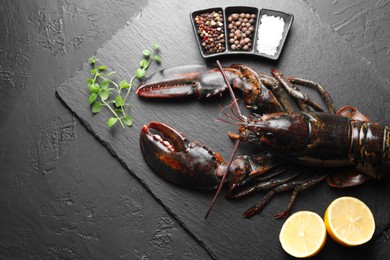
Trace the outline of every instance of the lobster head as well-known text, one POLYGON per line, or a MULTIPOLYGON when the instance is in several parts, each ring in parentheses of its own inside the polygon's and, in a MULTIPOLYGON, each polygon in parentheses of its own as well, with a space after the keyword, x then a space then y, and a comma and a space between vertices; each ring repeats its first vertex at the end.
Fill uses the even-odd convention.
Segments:
POLYGON ((140 138, 140 144, 143 156, 152 170, 165 179, 181 186, 209 190, 214 189, 220 184, 220 178, 226 169, 225 163, 220 155, 211 151, 204 146, 195 141, 189 141, 184 135, 173 128, 165 124, 157 122, 151 122, 148 126, 144 126, 141 131, 140 138))

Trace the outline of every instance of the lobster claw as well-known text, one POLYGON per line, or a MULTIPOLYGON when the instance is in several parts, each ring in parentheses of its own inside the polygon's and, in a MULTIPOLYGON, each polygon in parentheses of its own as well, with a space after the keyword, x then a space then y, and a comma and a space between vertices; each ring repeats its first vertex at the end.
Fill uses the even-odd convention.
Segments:
POLYGON ((148 126, 144 126, 141 131, 140 144, 143 156, 150 167, 158 174, 165 179, 179 185, 193 188, 209 190, 217 188, 221 180, 220 178, 227 168, 222 158, 218 153, 214 153, 195 141, 190 141, 182 134, 173 128, 165 124, 157 122, 151 122, 148 126))
MULTIPOLYGON (((221 95, 228 88, 221 72, 217 68, 212 69, 202 65, 186 65, 165 69, 153 74, 138 86, 136 92, 137 95, 145 98, 158 98, 162 99, 169 98, 177 98, 191 96, 196 96, 200 99, 221 95)), ((222 68, 231 86, 241 92, 244 102, 248 108, 253 109, 255 112, 268 113, 283 111, 283 107, 270 90, 279 87, 278 81, 272 77, 258 73, 248 66, 241 64, 234 64, 227 68, 222 68)))
MULTIPOLYGON (((174 67, 162 70, 153 74, 144 82, 137 87, 136 94, 143 97, 150 98, 174 98, 190 96, 196 96, 200 98, 206 98, 220 94, 227 89, 227 87, 221 74, 218 69, 211 69, 206 66, 200 65, 188 65, 184 66, 174 67)), ((230 81, 237 77, 237 73, 239 73, 236 69, 224 68, 225 72, 230 81)))

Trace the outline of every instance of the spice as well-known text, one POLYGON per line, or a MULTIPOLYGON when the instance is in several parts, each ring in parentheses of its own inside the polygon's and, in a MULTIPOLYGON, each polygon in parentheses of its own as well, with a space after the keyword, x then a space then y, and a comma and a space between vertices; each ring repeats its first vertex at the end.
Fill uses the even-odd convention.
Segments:
POLYGON ((194 20, 197 28, 197 33, 200 37, 202 43, 201 44, 203 49, 207 54, 214 53, 223 52, 225 49, 225 38, 224 31, 223 16, 222 11, 214 11, 210 13, 205 13, 197 15, 194 20))
POLYGON ((228 27, 229 31, 229 42, 231 50, 238 50, 247 51, 251 48, 252 44, 252 37, 254 30, 253 24, 255 24, 256 14, 244 13, 232 13, 228 18, 229 23, 228 27))
POLYGON ((283 18, 279 17, 263 15, 260 21, 260 25, 258 29, 258 39, 257 50, 258 52, 273 56, 277 53, 277 49, 283 36, 284 27, 285 23, 283 18))

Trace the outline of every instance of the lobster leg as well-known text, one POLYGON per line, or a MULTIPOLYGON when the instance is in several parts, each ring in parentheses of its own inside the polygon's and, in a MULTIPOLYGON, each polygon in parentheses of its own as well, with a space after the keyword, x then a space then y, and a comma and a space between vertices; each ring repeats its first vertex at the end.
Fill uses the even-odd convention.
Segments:
MULTIPOLYGON (((273 91, 276 89, 280 89, 279 82, 272 77, 262 74, 257 73, 251 68, 245 65, 241 64, 234 64, 229 67, 238 71, 239 71, 242 76, 237 78, 233 81, 233 87, 240 90, 244 101, 248 108, 258 113, 271 113, 283 111, 291 111, 290 104, 289 102, 284 102, 283 98, 279 97, 277 91, 273 91)), ((288 95, 284 98, 288 99, 288 95)))
POLYGON ((304 190, 314 185, 323 180, 326 176, 327 175, 321 175, 310 179, 303 181, 303 183, 294 188, 292 195, 290 198, 290 200, 284 211, 279 213, 275 214, 275 218, 284 218, 287 216, 288 216, 290 210, 295 200, 298 193, 299 192, 304 190))
MULTIPOLYGON (((283 170, 283 171, 276 175, 284 174, 282 176, 275 178, 270 179, 270 180, 257 183, 249 187, 237 192, 232 192, 228 193, 225 197, 228 199, 237 199, 245 197, 257 191, 264 191, 272 189, 276 187, 289 181, 298 176, 303 172, 298 170, 296 171, 290 171, 286 173, 286 169, 283 170)), ((275 176, 274 174, 271 175, 275 176)))
POLYGON ((302 100, 303 102, 307 104, 315 110, 321 112, 323 112, 323 110, 317 103, 310 99, 308 95, 296 90, 292 85, 285 77, 281 72, 275 70, 271 70, 271 72, 275 78, 279 80, 281 84, 289 94, 293 97, 298 100, 302 100))
POLYGON ((274 96, 278 99, 281 104, 286 112, 292 112, 297 111, 295 107, 293 106, 293 102, 290 97, 283 88, 278 80, 273 77, 266 75, 267 74, 258 73, 261 81, 269 90, 273 92, 274 96))
MULTIPOLYGON (((302 112, 309 112, 310 110, 310 109, 309 105, 304 102, 305 101, 300 100, 296 100, 296 103, 297 101, 299 107, 302 112)), ((292 85, 295 90, 300 92, 301 91, 299 87, 296 85, 294 84, 292 85)))
POLYGON ((309 80, 298 78, 292 77, 288 77, 287 80, 291 83, 312 88, 316 90, 320 93, 320 95, 324 101, 327 107, 329 113, 336 113, 335 107, 332 99, 328 91, 320 84, 309 80))
POLYGON ((230 190, 232 190, 240 186, 245 185, 253 180, 256 180, 257 177, 265 174, 272 170, 276 167, 282 164, 274 155, 267 153, 263 154, 248 156, 238 156, 236 160, 234 160, 229 170, 229 177, 228 179, 230 190))
POLYGON ((273 77, 260 73, 256 72, 251 68, 245 65, 239 64, 234 64, 229 67, 239 70, 245 80, 246 81, 239 81, 235 82, 234 87, 241 90, 244 97, 244 101, 249 109, 263 114, 265 113, 269 113, 285 111, 290 112, 296 111, 292 104, 292 101, 289 96, 280 85, 279 81, 273 77))
POLYGON ((275 70, 271 70, 271 72, 275 78, 279 80, 282 85, 289 94, 297 100, 300 100, 307 104, 315 110, 315 111, 324 112, 324 111, 321 107, 321 106, 311 99, 308 95, 297 90, 293 87, 293 86, 285 76, 280 72, 275 70))
POLYGON ((327 175, 320 175, 315 177, 308 179, 300 181, 294 181, 280 185, 275 188, 266 194, 264 198, 258 203, 253 206, 244 213, 243 218, 249 218, 256 214, 260 213, 272 198, 278 193, 286 191, 293 189, 293 193, 287 206, 285 210, 281 213, 276 214, 275 217, 278 218, 283 217, 288 215, 288 213, 292 206, 298 192, 302 191, 306 189, 323 180, 327 175))

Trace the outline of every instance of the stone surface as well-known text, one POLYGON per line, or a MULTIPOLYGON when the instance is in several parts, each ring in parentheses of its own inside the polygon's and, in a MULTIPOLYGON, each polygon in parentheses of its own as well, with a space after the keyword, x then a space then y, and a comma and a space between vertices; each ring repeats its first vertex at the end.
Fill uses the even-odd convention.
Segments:
POLYGON ((144 1, 76 1, 70 0, 48 1, 19 1, 7 0, 0 2, 0 201, 0 259, 186 259, 208 259, 207 253, 164 209, 106 150, 55 97, 55 91, 59 85, 77 71, 84 62, 120 28, 131 22, 148 3, 144 1))
MULTIPOLYGON (((203 211, 196 215, 177 219, 179 214, 167 211, 149 193, 80 123, 55 97, 54 91, 67 79, 92 55, 122 27, 129 28, 142 17, 144 8, 146 12, 157 4, 144 1, 100 0, 65 0, 51 1, 35 0, 25 1, 2 0, 0 4, 0 241, 0 259, 204 259, 214 256, 213 242, 229 248, 234 238, 223 241, 224 232, 217 233, 214 241, 199 241, 199 237, 184 230, 195 217, 194 227, 199 221, 205 234, 209 233, 208 222, 212 226, 220 225, 227 216, 225 209, 237 208, 231 219, 240 223, 243 210, 258 198, 248 202, 228 203, 221 198, 210 219, 206 222, 202 219, 203 211)), ((357 55, 362 55, 366 61, 371 63, 368 70, 377 69, 388 79, 389 41, 388 13, 390 8, 386 1, 335 1, 329 2, 304 0, 315 13, 340 35, 342 40, 350 44, 357 55)), ((377 233, 382 235, 362 250, 341 248, 329 240, 325 251, 318 258, 355 259, 390 259, 388 231, 381 232, 387 226, 379 226, 377 233)), ((324 186, 314 193, 315 198, 324 194, 318 202, 323 207, 335 196, 352 193, 364 197, 372 196, 369 206, 385 208, 375 215, 380 219, 389 219, 385 203, 389 196, 387 185, 375 186, 348 191, 334 191, 324 186), (374 189, 381 195, 368 195, 374 189)), ((180 49, 181 53, 171 55, 171 47, 164 44, 162 54, 164 66, 177 64, 177 60, 193 58, 192 63, 203 63, 196 51, 191 29, 185 28, 186 41, 180 49), (184 55, 186 49, 190 50, 189 58, 184 55)), ((283 223, 272 219, 272 214, 284 207, 288 195, 273 201, 265 214, 249 222, 249 225, 270 225, 274 231, 283 223)), ((276 258, 281 252, 272 237, 268 243, 257 243, 255 247, 244 245, 240 248, 241 256, 247 252, 260 252, 254 259, 266 254, 267 258, 276 258)), ((375 103, 369 102, 365 107, 375 119, 389 123, 385 105, 377 103, 386 101, 385 95, 375 103)), ((197 101, 189 101, 167 109, 167 113, 187 107, 182 117, 189 117, 189 122, 199 116, 189 113, 192 106, 199 108, 197 101)), ((360 106, 365 103, 365 91, 350 94, 351 99, 338 96, 338 106, 347 102, 360 106)), ((131 52, 129 68, 123 68, 121 74, 125 75, 136 66, 140 45, 128 45, 126 51, 131 52)), ((327 79, 342 70, 336 64, 330 75, 326 71, 314 79, 339 87, 337 80, 327 79)), ((189 3, 181 0, 174 6, 167 19, 172 19, 171 27, 182 23, 175 12, 189 3)), ((282 69, 287 73, 297 75, 307 70, 309 76, 314 73, 309 64, 302 61, 303 67, 294 69, 289 66, 282 69)), ((314 192, 309 191, 299 196, 295 210, 306 208, 314 192)), ((244 4, 290 11, 281 2, 260 4, 253 1, 244 4)), ((161 31, 152 31, 153 37, 143 38, 141 44, 157 39, 162 43, 170 41, 161 31)), ((179 190, 202 201, 207 207, 212 195, 187 191, 179 190)), ((262 69, 285 65, 251 60, 254 65, 262 69)), ((142 107, 154 111, 166 105, 143 101, 142 107)), ((200 106, 215 112, 218 107, 212 102, 202 102, 200 106)), ((192 138, 203 141, 201 132, 192 133, 190 129, 185 129, 192 138)), ((209 134, 225 141, 227 136, 211 129, 209 134)), ((179 189, 156 178, 156 183, 172 190, 179 189)), ((224 224, 227 230, 237 228, 235 223, 224 224)), ((215 124, 209 120, 200 124, 205 128, 215 124)), ((184 210, 193 211, 192 204, 182 206, 184 210)), ((252 237, 269 235, 260 230, 252 237)), ((216 140, 210 144, 216 150, 220 149, 216 140)), ((195 3, 191 10, 205 7, 195 3)), ((356 74, 359 79, 365 70, 356 74)), ((368 87, 378 88, 365 82, 368 87)), ((223 152, 229 154, 230 147, 223 152)), ((186 13, 183 21, 188 22, 186 13)), ((235 62, 234 58, 225 62, 235 62)), ((355 91, 343 84, 350 91, 355 91)))
POLYGON ((388 25, 390 22, 390 2, 385 0, 366 1, 364 0, 335 0, 330 2, 310 0, 304 0, 306 3, 346 41, 374 68, 381 72, 386 79, 389 86, 390 84, 390 67, 388 66, 390 59, 390 29, 388 25))
MULTIPOLYGON (((252 257, 265 258, 271 255, 276 259, 286 258, 278 242, 278 232, 283 222, 273 219, 273 214, 284 208, 288 194, 275 198, 262 214, 250 220, 241 220, 241 214, 260 197, 254 196, 245 201, 229 202, 220 198, 211 217, 206 222, 203 218, 211 198, 210 194, 179 188, 165 182, 151 172, 142 159, 138 145, 138 137, 141 126, 153 120, 160 120, 177 127, 190 138, 198 140, 228 157, 233 145, 223 133, 229 129, 224 123, 217 123, 213 120, 221 115, 216 103, 226 107, 230 102, 229 98, 205 101, 191 100, 174 102, 166 101, 149 101, 132 96, 131 100, 135 119, 132 129, 123 132, 118 128, 108 129, 105 123, 110 114, 103 112, 93 116, 87 101, 89 94, 84 82, 89 72, 89 65, 85 64, 84 69, 60 87, 58 93, 60 98, 81 120, 86 127, 108 148, 110 152, 156 196, 185 228, 189 230, 204 246, 211 256, 219 258, 238 258, 242 256, 242 249, 245 248, 245 256, 252 257)), ((220 57, 224 64, 235 62, 243 62, 252 66, 258 71, 267 71, 271 66, 289 74, 318 81, 327 87, 334 97, 337 108, 345 104, 357 106, 374 120, 388 123, 387 106, 381 106, 378 110, 377 105, 386 103, 389 91, 386 87, 386 80, 351 48, 344 40, 317 16, 302 2, 295 2, 288 5, 279 1, 264 1, 261 7, 285 10, 294 13, 295 21, 286 47, 279 62, 237 57, 220 57), (365 85, 373 85, 372 91, 368 94, 365 85)), ((187 16, 190 11, 202 8, 204 3, 200 1, 189 6, 183 1, 173 1, 166 3, 151 2, 143 11, 142 15, 128 26, 122 29, 96 53, 101 62, 118 71, 118 78, 124 77, 129 69, 133 71, 138 65, 127 51, 131 44, 135 50, 142 50, 145 40, 158 41, 162 49, 163 65, 168 67, 180 64, 203 63, 196 46, 187 16), (177 32, 181 32, 180 45, 177 40, 177 32), (174 49, 165 47, 175 45, 174 49), (176 30, 166 30, 172 27, 176 30)), ((373 183, 352 189, 340 190, 331 189, 324 183, 316 188, 301 194, 300 199, 295 205, 294 211, 305 209, 315 211, 322 215, 330 202, 337 197, 344 195, 351 195, 362 199, 373 209, 377 224, 377 237, 387 228, 390 211, 389 205, 388 184, 379 184, 373 183)), ((372 245, 374 241, 364 247, 345 249, 330 241, 318 258, 352 259, 359 257, 362 252, 372 245)), ((242 146, 239 153, 249 152, 250 148, 242 146)), ((247 1, 248 5, 256 5, 256 2, 247 1)), ((217 1, 216 5, 227 5, 217 1)))

